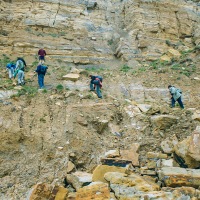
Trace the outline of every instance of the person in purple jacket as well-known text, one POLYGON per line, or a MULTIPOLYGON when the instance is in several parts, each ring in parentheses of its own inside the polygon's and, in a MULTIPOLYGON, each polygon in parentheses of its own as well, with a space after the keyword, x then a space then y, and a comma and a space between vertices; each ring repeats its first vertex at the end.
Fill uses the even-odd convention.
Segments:
POLYGON ((46 52, 42 47, 38 52, 39 60, 39 64, 43 64, 45 61, 46 52))

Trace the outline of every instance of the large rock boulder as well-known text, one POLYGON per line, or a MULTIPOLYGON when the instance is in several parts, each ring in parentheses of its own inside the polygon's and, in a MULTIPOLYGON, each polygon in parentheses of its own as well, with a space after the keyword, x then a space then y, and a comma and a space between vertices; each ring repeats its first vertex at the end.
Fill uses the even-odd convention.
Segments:
POLYGON ((175 148, 175 153, 183 159, 185 165, 191 168, 196 168, 200 167, 200 130, 196 129, 192 134, 192 135, 187 137, 187 138, 180 142, 176 145, 175 144, 174 150, 175 148))
POLYGON ((157 129, 161 129, 162 130, 170 127, 171 125, 176 124, 179 118, 180 117, 178 117, 171 115, 155 115, 157 116, 152 116, 151 118, 151 122, 153 126, 153 128, 157 129))
POLYGON ((70 174, 69 173, 66 177, 68 183, 72 184, 73 187, 77 190, 84 186, 89 185, 92 181, 92 174, 84 172, 78 171, 77 172, 70 174))
POLYGON ((100 182, 104 182, 108 183, 107 182, 104 178, 105 173, 110 172, 118 172, 125 173, 126 169, 127 168, 113 166, 103 165, 98 165, 93 172, 93 174, 92 178, 93 182, 102 181, 100 182))

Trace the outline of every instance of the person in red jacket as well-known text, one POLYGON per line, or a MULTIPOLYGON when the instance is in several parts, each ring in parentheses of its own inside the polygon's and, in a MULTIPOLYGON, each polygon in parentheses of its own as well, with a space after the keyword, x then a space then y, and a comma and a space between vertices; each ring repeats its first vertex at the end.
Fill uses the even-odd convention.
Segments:
POLYGON ((45 60, 46 52, 42 47, 38 52, 39 59, 39 63, 42 64, 43 64, 45 60))

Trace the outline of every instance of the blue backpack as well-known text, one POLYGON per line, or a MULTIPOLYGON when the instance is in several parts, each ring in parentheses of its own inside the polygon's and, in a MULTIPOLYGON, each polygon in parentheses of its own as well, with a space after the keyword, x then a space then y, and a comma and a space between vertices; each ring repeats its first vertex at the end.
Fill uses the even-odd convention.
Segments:
POLYGON ((11 69, 11 68, 15 69, 16 67, 16 65, 12 63, 8 63, 6 66, 6 68, 11 69))
POLYGON ((40 73, 45 74, 47 69, 47 66, 41 65, 40 66, 40 73))

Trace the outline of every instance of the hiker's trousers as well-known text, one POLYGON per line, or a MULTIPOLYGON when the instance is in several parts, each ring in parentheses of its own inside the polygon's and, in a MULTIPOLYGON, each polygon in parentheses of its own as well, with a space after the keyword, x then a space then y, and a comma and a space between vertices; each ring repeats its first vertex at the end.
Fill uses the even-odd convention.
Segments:
POLYGON ((38 83, 40 88, 43 88, 44 86, 44 76, 46 75, 42 74, 38 74, 38 83))
POLYGON ((10 79, 13 78, 14 74, 14 69, 11 67, 12 68, 8 69, 9 77, 10 79))
MULTIPOLYGON (((184 108, 184 106, 181 98, 180 96, 177 100, 177 101, 182 109, 184 108)), ((171 106, 174 107, 175 107, 175 102, 176 102, 172 96, 171 101, 171 106)))
POLYGON ((90 82, 90 90, 94 90, 94 88, 96 88, 97 96, 100 98, 102 98, 102 96, 100 88, 99 81, 98 80, 94 80, 90 82))
POLYGON ((18 84, 24 84, 24 71, 20 70, 19 69, 18 76, 18 84))

